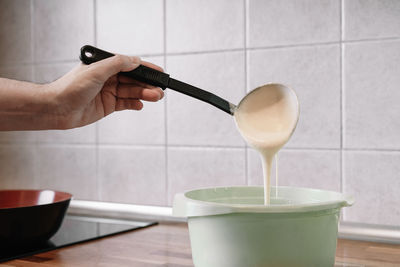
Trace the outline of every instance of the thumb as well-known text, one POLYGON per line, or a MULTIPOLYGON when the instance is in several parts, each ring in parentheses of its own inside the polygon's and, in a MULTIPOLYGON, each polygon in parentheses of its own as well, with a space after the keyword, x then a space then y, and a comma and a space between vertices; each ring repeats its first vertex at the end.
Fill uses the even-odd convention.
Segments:
POLYGON ((138 57, 133 56, 133 57, 122 55, 115 55, 115 56, 99 61, 90 65, 90 72, 98 81, 103 83, 109 79, 112 76, 122 71, 130 71, 138 67, 141 63, 141 59, 138 57))

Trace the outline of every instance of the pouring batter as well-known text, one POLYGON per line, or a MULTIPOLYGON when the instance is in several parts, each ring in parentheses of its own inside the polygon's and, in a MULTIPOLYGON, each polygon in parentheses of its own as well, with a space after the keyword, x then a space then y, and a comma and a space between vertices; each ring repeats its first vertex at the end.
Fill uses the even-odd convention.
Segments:
POLYGON ((271 167, 274 156, 280 149, 290 138, 297 124, 299 113, 299 107, 297 97, 293 90, 281 84, 268 84, 255 89, 246 96, 238 105, 234 113, 234 117, 239 131, 248 144, 255 148, 260 154, 262 161, 264 181, 264 201, 265 205, 270 204, 270 187, 271 167))

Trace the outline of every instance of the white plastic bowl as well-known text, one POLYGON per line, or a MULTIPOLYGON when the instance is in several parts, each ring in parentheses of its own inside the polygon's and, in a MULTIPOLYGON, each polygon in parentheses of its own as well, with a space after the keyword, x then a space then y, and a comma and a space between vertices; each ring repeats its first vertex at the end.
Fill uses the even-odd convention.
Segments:
MULTIPOLYGON (((173 212, 175 216, 187 217, 188 221, 193 260, 196 267, 223 267, 300 266, 310 267, 315 266, 321 267, 334 265, 340 209, 353 204, 353 199, 340 193, 313 189, 285 187, 278 187, 278 198, 271 198, 271 205, 264 206, 263 187, 221 187, 200 189, 176 195, 174 201, 173 212)), ((271 195, 275 196, 276 188, 272 188, 271 195)))

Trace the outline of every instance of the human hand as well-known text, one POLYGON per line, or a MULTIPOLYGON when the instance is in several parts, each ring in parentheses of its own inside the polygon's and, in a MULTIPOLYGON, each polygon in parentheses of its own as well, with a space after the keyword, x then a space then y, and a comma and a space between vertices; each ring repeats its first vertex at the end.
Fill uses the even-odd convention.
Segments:
POLYGON ((94 122, 114 112, 127 109, 136 110, 142 109, 143 105, 141 100, 150 101, 159 101, 164 95, 163 91, 159 88, 134 80, 131 78, 117 74, 122 71, 130 71, 142 64, 160 71, 163 71, 161 67, 142 61, 137 57, 133 57, 117 55, 89 65, 81 64, 59 79, 47 85, 46 91, 52 101, 52 107, 48 109, 51 120, 54 120, 54 128, 61 129, 68 129, 83 126, 94 122))

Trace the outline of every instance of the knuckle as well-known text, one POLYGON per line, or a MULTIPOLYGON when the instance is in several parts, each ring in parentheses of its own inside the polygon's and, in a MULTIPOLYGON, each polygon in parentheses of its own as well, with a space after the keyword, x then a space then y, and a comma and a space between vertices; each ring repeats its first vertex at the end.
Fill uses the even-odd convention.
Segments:
POLYGON ((120 55, 116 55, 114 61, 115 59, 115 63, 118 65, 123 65, 125 61, 124 56, 120 55))
POLYGON ((134 104, 136 110, 140 110, 144 107, 143 106, 140 102, 137 102, 135 103, 134 104))

